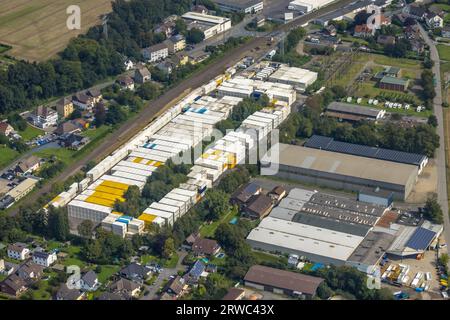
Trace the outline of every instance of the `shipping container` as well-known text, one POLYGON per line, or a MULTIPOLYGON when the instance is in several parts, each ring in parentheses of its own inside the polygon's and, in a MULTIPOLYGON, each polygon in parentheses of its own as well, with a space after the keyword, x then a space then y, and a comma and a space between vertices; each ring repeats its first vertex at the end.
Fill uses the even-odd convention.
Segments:
POLYGON ((142 182, 140 183, 144 183, 147 181, 147 177, 145 176, 138 175, 129 173, 128 172, 118 171, 113 171, 115 172, 111 175, 118 177, 130 179, 136 181, 137 183, 142 182))
POLYGON ((142 188, 144 185, 144 183, 133 180, 125 177, 121 177, 114 175, 105 175, 101 178, 105 180, 105 181, 109 181, 119 183, 121 184, 130 186, 131 185, 135 185, 142 189, 142 188))
POLYGON ((151 172, 133 168, 127 166, 123 166, 117 165, 112 169, 113 174, 116 171, 120 171, 133 174, 135 175, 144 176, 142 177, 147 178, 152 174, 151 172))

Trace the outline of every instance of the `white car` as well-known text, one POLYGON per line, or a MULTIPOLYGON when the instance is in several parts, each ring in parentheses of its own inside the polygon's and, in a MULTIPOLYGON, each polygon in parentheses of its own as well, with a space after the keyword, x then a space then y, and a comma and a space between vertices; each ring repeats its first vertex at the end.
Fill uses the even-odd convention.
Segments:
POLYGON ((441 294, 444 299, 448 299, 449 297, 446 291, 441 291, 441 294))

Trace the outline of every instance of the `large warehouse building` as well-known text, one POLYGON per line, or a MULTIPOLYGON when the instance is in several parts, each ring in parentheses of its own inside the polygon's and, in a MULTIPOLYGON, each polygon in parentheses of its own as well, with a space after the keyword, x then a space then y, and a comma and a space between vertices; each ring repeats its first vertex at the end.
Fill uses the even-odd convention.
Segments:
POLYGON ((357 192, 365 187, 376 188, 392 192, 394 197, 398 199, 405 200, 409 195, 418 179, 419 170, 416 165, 407 164, 352 155, 292 145, 279 144, 279 159, 275 160, 264 157, 262 161, 262 166, 272 165, 272 167, 278 165, 278 171, 277 176, 285 179, 296 180, 307 183, 352 191, 357 192))
POLYGON ((214 1, 222 11, 229 12, 241 12, 247 14, 251 14, 255 13, 260 12, 264 9, 264 0, 214 0, 214 1))
POLYGON ((209 15, 195 12, 188 12, 181 16, 187 23, 188 30, 194 28, 201 30, 204 34, 205 40, 210 38, 216 35, 224 32, 230 29, 232 24, 229 18, 222 17, 209 15))
POLYGON ((308 86, 312 85, 317 79, 318 73, 305 69, 293 67, 285 66, 287 65, 282 65, 282 66, 271 75, 270 74, 269 80, 272 82, 282 83, 294 86, 297 91, 304 92, 308 86))
POLYGON ((294 0, 289 3, 288 9, 290 10, 301 11, 305 13, 315 10, 324 6, 336 0, 294 0))
MULTIPOLYGON (((384 214, 388 210, 384 207, 362 203, 351 199, 335 196, 328 194, 295 188, 274 208, 268 217, 262 220, 258 227, 252 230, 246 240, 253 248, 274 253, 293 254, 304 257, 314 262, 338 265, 345 265, 351 257, 357 263, 361 259, 361 263, 366 261, 365 257, 359 257, 355 252, 363 252, 361 245, 371 230, 384 214)), ((369 260, 381 258, 374 253, 369 260)))

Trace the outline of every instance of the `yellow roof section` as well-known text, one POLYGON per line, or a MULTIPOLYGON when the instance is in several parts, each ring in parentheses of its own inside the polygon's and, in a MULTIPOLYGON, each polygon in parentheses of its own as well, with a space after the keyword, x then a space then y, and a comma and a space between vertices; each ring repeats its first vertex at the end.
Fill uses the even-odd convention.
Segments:
POLYGON ((153 222, 156 218, 157 216, 150 214, 145 213, 141 214, 138 218, 138 219, 143 221, 147 224, 149 224, 153 222))
POLYGON ((120 196, 124 196, 123 195, 126 191, 122 189, 112 188, 107 186, 101 185, 96 188, 95 187, 95 191, 98 191, 102 192, 116 195, 120 196))
POLYGON ((140 157, 137 157, 137 158, 133 160, 133 162, 138 163, 139 163, 144 159, 140 157))
POLYGON ((123 197, 113 194, 106 193, 98 191, 96 191, 90 196, 93 196, 99 198, 103 198, 103 199, 115 201, 118 200, 122 202, 126 200, 123 197))
POLYGON ((100 185, 100 186, 104 186, 117 189, 126 190, 129 188, 129 185, 123 183, 112 181, 104 180, 100 185))
POLYGON ((104 198, 98 198, 94 196, 89 196, 91 197, 86 198, 85 202, 105 206, 111 208, 113 208, 115 203, 115 201, 103 199, 104 198))

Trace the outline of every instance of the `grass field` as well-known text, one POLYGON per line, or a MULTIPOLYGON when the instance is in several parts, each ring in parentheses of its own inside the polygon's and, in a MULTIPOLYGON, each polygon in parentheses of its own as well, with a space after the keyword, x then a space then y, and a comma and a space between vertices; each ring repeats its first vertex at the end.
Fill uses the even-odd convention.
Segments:
POLYGON ((0 168, 2 168, 10 164, 19 154, 18 152, 8 147, 4 146, 0 146, 0 168))
POLYGON ((27 125, 27 127, 24 131, 20 131, 19 133, 25 141, 29 141, 37 137, 37 136, 45 134, 45 132, 44 131, 34 127, 27 125))
POLYGON ((7 53, 18 58, 34 61, 40 61, 45 60, 53 56, 64 48, 70 39, 82 33, 85 33, 90 27, 99 23, 100 19, 100 15, 111 11, 111 0, 17 0, 13 1, 0 1, 0 43, 12 46, 12 49, 7 53), (81 30, 69 30, 66 26, 66 21, 69 16, 66 12, 68 5, 79 5, 81 9, 81 30))
POLYGON ((443 60, 450 61, 450 46, 439 44, 441 45, 437 45, 437 47, 440 59, 443 60))

